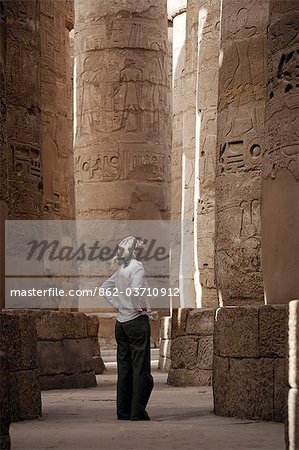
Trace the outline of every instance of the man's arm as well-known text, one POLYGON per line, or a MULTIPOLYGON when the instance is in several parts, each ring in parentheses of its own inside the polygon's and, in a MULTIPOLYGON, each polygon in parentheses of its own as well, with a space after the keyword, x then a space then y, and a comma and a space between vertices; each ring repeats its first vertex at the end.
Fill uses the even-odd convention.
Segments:
POLYGON ((118 310, 120 305, 119 301, 118 301, 117 297, 113 296, 112 293, 112 289, 115 288, 115 273, 101 285, 101 289, 105 290, 104 291, 104 296, 106 299, 114 309, 118 310))
POLYGON ((132 275, 131 287, 132 291, 132 302, 142 308, 142 310, 148 311, 150 312, 151 310, 148 298, 147 293, 141 291, 141 288, 148 288, 148 285, 144 278, 145 272, 143 268, 140 268, 135 271, 132 275), (134 292, 139 294, 134 296, 134 292))

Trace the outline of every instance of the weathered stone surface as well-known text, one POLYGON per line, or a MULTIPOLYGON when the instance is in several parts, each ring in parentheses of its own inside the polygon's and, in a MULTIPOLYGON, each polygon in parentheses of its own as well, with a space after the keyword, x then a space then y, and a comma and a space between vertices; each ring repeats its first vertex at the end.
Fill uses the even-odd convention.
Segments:
POLYGON ((44 375, 40 377, 40 381, 42 390, 59 389, 69 389, 82 388, 93 387, 97 385, 94 370, 93 371, 88 372, 72 374, 70 375, 60 374, 52 376, 44 375))
POLYGON ((167 383, 173 386, 208 386, 212 384, 212 371, 210 370, 193 369, 191 370, 181 368, 179 369, 170 368, 168 376, 167 383))
POLYGON ((62 373, 66 371, 65 365, 64 354, 64 349, 62 341, 40 341, 37 345, 37 355, 39 371, 41 375, 50 375, 62 373))
POLYGON ((35 419, 41 416, 41 391, 38 370, 23 370, 25 371, 10 372, 10 394, 11 416, 12 421, 35 419))
POLYGON ((99 328, 99 319, 97 316, 93 315, 88 315, 87 318, 87 332, 89 337, 96 337, 98 336, 99 328))
POLYGON ((274 409, 273 418, 275 421, 284 422, 287 415, 287 396, 288 392, 287 373, 287 358, 277 359, 274 362, 274 409))
POLYGON ((291 388, 288 393, 288 425, 286 435, 286 442, 288 450, 297 450, 299 447, 299 391, 295 388, 291 388))
POLYGON ((41 135, 40 122, 41 118, 40 89, 40 25, 39 2, 24 2, 20 4, 19 0, 4 1, 4 6, 7 18, 6 84, 7 119, 6 123, 9 149, 8 169, 9 183, 9 219, 37 219, 42 217, 42 204, 43 178, 41 162, 41 135))
POLYGON ((224 307, 216 310, 214 336, 214 352, 217 356, 244 357, 259 357, 259 345, 258 338, 259 334, 258 329, 258 309, 250 307, 224 307))
POLYGON ((63 337, 62 330, 61 321, 64 317, 59 315, 64 313, 50 312, 44 312, 44 313, 36 315, 36 324, 37 334, 38 340, 47 340, 45 341, 61 340, 63 337))
POLYGON ((197 363, 198 343, 198 338, 190 337, 186 336, 182 336, 176 338, 172 340, 171 345, 171 352, 172 368, 175 369, 182 368, 191 369, 195 368, 197 363))
POLYGON ((257 359, 247 358, 242 359, 230 358, 229 365, 230 401, 230 406, 229 411, 230 415, 242 418, 269 420, 274 420, 273 400, 274 394, 274 368, 273 370, 274 361, 270 359, 262 358, 257 359))
POLYGON ((43 194, 43 215, 47 220, 62 219, 74 219, 74 191, 73 146, 69 126, 71 126, 69 119, 70 107, 69 94, 72 98, 72 92, 69 88, 71 81, 70 71, 71 61, 69 54, 69 36, 66 29, 66 25, 70 26, 72 1, 67 2, 61 0, 59 1, 39 2, 40 32, 41 41, 40 50, 40 85, 41 107, 41 142, 44 173, 43 194))
POLYGON ((216 162, 216 227, 215 258, 217 286, 224 306, 246 304, 247 300, 258 300, 263 303, 263 287, 261 257, 260 208, 261 198, 261 164, 264 147, 265 60, 265 43, 268 20, 268 1, 251 0, 249 5, 248 0, 224 0, 222 4, 221 23, 221 61, 219 72, 218 131, 217 135, 218 147, 216 162))
POLYGON ((214 355, 213 360, 213 386, 214 408, 214 412, 218 415, 229 416, 230 412, 230 393, 229 370, 229 358, 225 358, 214 355))
POLYGON ((177 336, 181 336, 186 334, 187 318, 188 312, 192 309, 184 308, 179 308, 181 309, 177 309, 173 310, 171 329, 171 338, 173 339, 177 337, 177 336))
POLYGON ((289 385, 293 388, 299 388, 299 300, 294 300, 289 303, 288 335, 289 369, 289 376, 288 374, 289 381, 289 385))
POLYGON ((130 218, 134 219, 159 218, 166 215, 169 208, 168 186, 169 182, 170 138, 170 94, 168 82, 167 25, 166 2, 152 1, 150 9, 146 1, 124 3, 120 0, 108 3, 102 0, 97 3, 77 0, 75 19, 75 51, 77 74, 77 119, 75 159, 77 218, 116 219, 130 218))
POLYGON ((11 314, 3 312, 4 313, 0 313, 0 326, 1 330, 0 337, 1 344, 7 351, 9 370, 17 370, 32 369, 36 368, 36 336, 35 321, 30 315, 24 314, 11 314))
POLYGON ((267 75, 266 82, 267 88, 265 109, 266 151, 263 157, 262 210, 262 231, 263 265, 265 293, 268 303, 287 303, 291 300, 299 298, 298 267, 299 242, 298 238, 299 220, 298 208, 299 188, 299 160, 298 143, 299 109, 298 74, 297 75, 299 37, 298 32, 299 10, 299 3, 292 1, 269 0, 269 23, 267 37, 267 75))
POLYGON ((200 369, 203 369, 212 370, 213 356, 213 336, 200 336, 198 344, 198 348, 197 365, 200 369))
POLYGON ((187 334, 204 335, 213 335, 214 327, 214 321, 215 309, 194 309, 188 313, 187 319, 186 332, 187 334))
POLYGON ((274 307, 269 305, 259 308, 259 346, 260 356, 265 357, 286 357, 287 349, 287 332, 288 312, 287 307, 282 305, 274 307))
POLYGON ((4 352, 0 349, 0 387, 1 385, 0 394, 0 448, 4 450, 10 450, 10 437, 9 430, 11 421, 10 404, 9 379, 8 363, 7 358, 4 352))
POLYGON ((169 339, 162 339, 160 342, 160 357, 165 358, 170 358, 171 348, 171 340, 169 339))
POLYGON ((106 370, 105 365, 101 356, 93 356, 93 365, 96 376, 97 375, 101 374, 106 370))
POLYGON ((6 75, 5 71, 6 57, 6 16, 4 8, 4 4, 1 0, 0 5, 0 307, 5 307, 5 249, 5 221, 8 217, 8 204, 9 200, 8 195, 8 175, 7 164, 9 156, 8 151, 6 127, 6 75))
POLYGON ((57 311, 47 311, 40 314, 38 313, 36 317, 36 325, 38 337, 39 340, 51 340, 72 339, 87 338, 87 316, 83 313, 76 313, 57 311))
POLYGON ((191 3, 196 7, 192 12, 194 20, 198 19, 198 27, 193 31, 194 35, 192 45, 197 52, 195 56, 197 65, 197 107, 200 112, 200 131, 198 155, 199 161, 199 185, 200 197, 198 207, 198 248, 200 279, 202 287, 202 306, 211 308, 218 306, 218 297, 216 283, 214 262, 215 242, 214 236, 215 232, 215 163, 217 156, 217 115, 220 35, 220 21, 221 5, 218 0, 210 0, 204 4, 196 1, 191 3), (198 49, 194 44, 195 37, 198 44, 198 49), (196 38, 197 30, 200 35, 196 38))
POLYGON ((95 356, 99 356, 100 354, 100 345, 98 337, 92 337, 90 338, 89 339, 91 344, 92 354, 95 356))
POLYGON ((86 338, 87 339, 67 339, 62 341, 65 365, 65 374, 74 374, 78 372, 87 372, 93 370, 93 357, 90 339, 86 338))

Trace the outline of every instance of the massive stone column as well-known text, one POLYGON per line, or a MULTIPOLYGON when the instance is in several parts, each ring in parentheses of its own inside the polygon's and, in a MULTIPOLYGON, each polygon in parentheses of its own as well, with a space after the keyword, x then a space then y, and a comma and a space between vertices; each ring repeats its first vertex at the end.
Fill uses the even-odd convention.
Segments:
POLYGON ((41 97, 41 134, 44 183, 43 200, 43 216, 47 219, 70 219, 74 217, 74 180, 72 138, 71 132, 72 128, 72 123, 70 119, 72 109, 70 99, 72 97, 70 87, 71 82, 69 46, 69 31, 72 27, 72 23, 70 10, 71 2, 67 3, 63 1, 50 0, 40 3, 41 62, 41 77, 40 81, 41 97))
POLYGON ((7 151, 6 128, 6 100, 5 96, 6 90, 5 62, 6 58, 6 21, 3 1, 1 0, 0 3, 0 307, 5 305, 3 304, 4 294, 4 289, 5 285, 4 280, 5 270, 4 266, 5 254, 4 250, 5 242, 5 219, 7 218, 8 210, 8 185, 7 162, 7 151))
POLYGON ((266 110, 265 118, 267 135, 266 150, 263 160, 262 219, 263 272, 264 276, 266 303, 285 303, 299 297, 298 269, 299 265, 299 245, 298 240, 299 218, 299 191, 298 187, 299 167, 299 76, 298 68, 299 64, 299 6, 298 1, 288 1, 270 0, 270 22, 268 30, 268 72, 266 110))
POLYGON ((77 217, 93 219, 154 219, 168 216, 169 204, 167 189, 170 159, 170 123, 167 42, 167 18, 166 3, 156 0, 133 2, 128 0, 109 2, 101 0, 75 0, 75 34, 76 102, 75 169, 77 217))
POLYGON ((215 256, 217 283, 221 302, 225 305, 244 305, 263 301, 263 286, 261 261, 260 214, 261 184, 261 160, 264 144, 265 60, 264 56, 268 13, 268 0, 223 0, 222 5, 218 116, 218 152, 216 166, 216 252, 215 256))
MULTIPOLYGON (((172 306, 196 306, 196 296, 194 278, 195 267, 194 242, 194 146, 194 118, 195 88, 193 64, 193 59, 189 60, 189 67, 187 68, 188 27, 187 0, 171 0, 168 5, 169 14, 173 21, 173 99, 172 135, 171 200, 171 218, 179 223, 179 242, 172 243, 177 255, 173 258, 176 264, 172 264, 172 274, 173 282, 179 284, 180 290, 180 305, 175 304, 172 306)), ((193 43, 190 38, 189 45, 189 54, 191 54, 190 47, 193 43)), ((188 25, 191 29, 191 20, 188 25)))
POLYGON ((196 142, 199 183, 198 226, 198 256, 200 279, 202 290, 202 307, 213 307, 218 306, 218 300, 215 277, 214 258, 215 247, 214 243, 215 237, 215 176, 217 137, 217 116, 220 36, 220 10, 221 3, 217 0, 199 1, 194 15, 198 18, 197 45, 197 103, 196 107, 197 117, 196 142))
POLYGON ((7 130, 9 156, 8 163, 9 191, 9 219, 33 219, 42 217, 42 193, 43 189, 41 159, 40 71, 40 6, 38 1, 5 0, 4 5, 7 18, 7 43, 6 76, 7 130))

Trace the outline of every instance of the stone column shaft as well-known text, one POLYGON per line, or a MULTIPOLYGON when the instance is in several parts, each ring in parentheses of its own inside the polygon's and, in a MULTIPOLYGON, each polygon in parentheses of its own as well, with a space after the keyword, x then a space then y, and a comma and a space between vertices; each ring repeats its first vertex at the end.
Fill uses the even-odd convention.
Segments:
POLYGON ((218 93, 220 36, 220 9, 221 3, 217 0, 203 1, 196 7, 196 15, 198 19, 196 39, 198 43, 197 49, 197 103, 196 107, 197 121, 197 131, 195 137, 198 147, 197 154, 199 183, 198 224, 198 256, 200 279, 202 290, 202 307, 213 307, 218 306, 218 299, 216 286, 214 260, 215 246, 215 172, 217 148, 217 115, 218 93))
POLYGON ((44 178, 43 203, 43 216, 47 219, 70 219, 74 217, 74 181, 72 140, 71 136, 72 124, 70 117, 72 111, 71 104, 72 93, 70 89, 71 77, 70 71, 71 61, 69 53, 69 32, 66 26, 72 27, 69 8, 71 1, 66 5, 64 1, 50 0, 40 3, 41 62, 41 126, 44 178))
POLYGON ((245 305, 263 301, 263 286, 261 262, 260 213, 261 187, 261 160, 264 147, 265 54, 266 33, 268 21, 268 0, 223 0, 222 4, 218 115, 218 150, 216 166, 216 251, 215 256, 217 282, 220 298, 224 305, 245 305))
POLYGON ((156 0, 133 2, 128 0, 109 2, 103 0, 95 1, 75 0, 75 55, 77 96, 76 103, 75 168, 77 213, 78 218, 109 219, 154 219, 168 216, 169 206, 168 188, 170 157, 170 109, 168 77, 167 26, 166 3, 156 0))
POLYGON ((7 132, 9 156, 8 162, 9 194, 9 219, 36 219, 42 217, 42 196, 43 188, 41 158, 40 73, 40 5, 39 0, 35 1, 4 0, 4 6, 7 19, 7 44, 6 77, 7 132))
POLYGON ((4 306, 5 278, 5 220, 7 219, 8 211, 8 183, 7 162, 8 158, 7 151, 6 122, 6 76, 5 72, 6 52, 6 20, 3 1, 1 0, 0 3, 0 306, 4 306))
POLYGON ((269 22, 267 46, 268 50, 268 67, 265 121, 267 138, 265 155, 263 161, 262 216, 262 233, 263 267, 265 286, 266 303, 286 303, 299 297, 299 281, 298 277, 299 257, 299 242, 298 238, 299 220, 299 71, 299 5, 297 1, 287 1, 271 0, 269 10, 269 22))

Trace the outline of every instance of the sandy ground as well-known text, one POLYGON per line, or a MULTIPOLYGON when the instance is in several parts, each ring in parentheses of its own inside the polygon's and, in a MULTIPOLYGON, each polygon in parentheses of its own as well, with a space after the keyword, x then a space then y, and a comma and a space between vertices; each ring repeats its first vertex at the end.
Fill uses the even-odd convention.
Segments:
POLYGON ((12 424, 11 428, 12 450, 43 450, 47 449, 62 450, 145 450, 156 449, 191 450, 244 450, 255 449, 284 450, 284 425, 280 423, 253 421, 218 417, 213 414, 212 389, 206 387, 174 388, 166 384, 167 375, 157 372, 155 360, 154 369, 155 387, 148 408, 152 420, 148 422, 117 421, 115 417, 115 405, 116 375, 115 364, 108 362, 108 370, 104 375, 98 376, 98 387, 78 390, 49 391, 42 393, 43 409, 43 416, 42 420, 26 421, 12 424))

